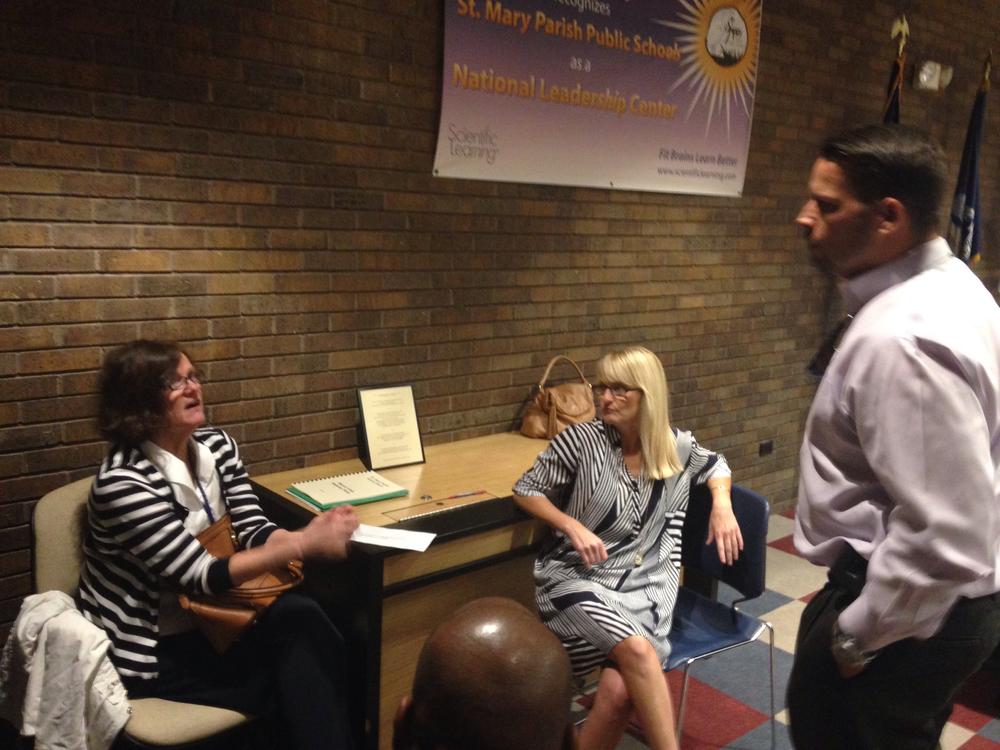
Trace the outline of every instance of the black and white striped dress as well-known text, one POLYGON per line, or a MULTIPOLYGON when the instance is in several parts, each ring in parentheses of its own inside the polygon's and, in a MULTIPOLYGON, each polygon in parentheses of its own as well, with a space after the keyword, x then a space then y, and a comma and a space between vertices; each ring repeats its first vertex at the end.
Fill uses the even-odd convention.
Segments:
POLYGON ((668 635, 679 581, 681 531, 687 507, 691 482, 703 483, 711 478, 731 475, 724 457, 698 445, 691 433, 675 431, 679 457, 685 468, 681 473, 656 483, 644 475, 632 478, 625 464, 617 431, 598 420, 568 428, 558 435, 514 486, 513 493, 524 496, 545 495, 561 510, 578 520, 603 540, 609 559, 587 570, 566 536, 557 533, 543 549, 535 563, 536 600, 542 620, 561 639, 570 656, 575 674, 583 674, 600 665, 619 642, 635 634, 649 639, 664 665, 669 655, 668 635))
MULTIPOLYGON (((151 679, 158 676, 156 649, 159 636, 159 605, 162 586, 194 593, 220 593, 232 586, 228 571, 228 561, 214 558, 183 525, 188 511, 177 500, 167 479, 139 448, 115 446, 101 465, 92 488, 88 509, 88 533, 85 540, 78 603, 85 617, 106 630, 111 642, 110 656, 117 670, 124 676, 151 679)), ((242 548, 261 545, 277 527, 264 516, 231 436, 219 429, 201 428, 192 437, 211 451, 220 481, 222 496, 242 548)))

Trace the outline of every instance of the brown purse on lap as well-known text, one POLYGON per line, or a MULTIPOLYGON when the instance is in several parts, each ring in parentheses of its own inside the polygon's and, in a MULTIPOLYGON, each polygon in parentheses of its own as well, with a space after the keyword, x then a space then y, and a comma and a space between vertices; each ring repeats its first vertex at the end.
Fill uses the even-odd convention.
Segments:
MULTIPOLYGON (((286 568, 276 573, 266 572, 220 595, 203 594, 199 595, 178 594, 178 601, 183 608, 192 611, 199 629, 218 653, 224 653, 282 593, 299 585, 303 581, 302 562, 290 561, 286 568)), ((195 537, 209 553, 218 558, 227 558, 236 553, 237 539, 228 513, 195 537)))
POLYGON ((537 387, 537 392, 525 411, 520 430, 523 435, 534 438, 551 438, 570 425, 591 421, 596 413, 591 384, 587 381, 578 365, 571 359, 562 355, 557 355, 550 360, 537 387), (576 370, 581 382, 564 383, 557 386, 545 386, 553 366, 560 360, 564 360, 576 370))

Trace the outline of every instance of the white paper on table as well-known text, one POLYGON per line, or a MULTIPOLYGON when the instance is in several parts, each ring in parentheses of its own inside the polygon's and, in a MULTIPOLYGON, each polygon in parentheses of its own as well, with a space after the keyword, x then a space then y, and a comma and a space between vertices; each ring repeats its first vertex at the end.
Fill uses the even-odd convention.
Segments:
POLYGON ((423 552, 427 549, 435 537, 435 533, 390 529, 364 524, 360 524, 351 537, 352 541, 382 546, 423 552))

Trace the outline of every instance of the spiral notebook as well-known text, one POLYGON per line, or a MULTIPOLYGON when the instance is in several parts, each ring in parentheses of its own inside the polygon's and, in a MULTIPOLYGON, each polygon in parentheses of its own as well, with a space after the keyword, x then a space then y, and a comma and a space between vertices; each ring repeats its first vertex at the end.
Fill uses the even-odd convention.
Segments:
POLYGON ((405 488, 390 481, 373 471, 366 471, 298 482, 287 488, 290 494, 322 510, 346 504, 354 505, 405 496, 410 492, 405 488))

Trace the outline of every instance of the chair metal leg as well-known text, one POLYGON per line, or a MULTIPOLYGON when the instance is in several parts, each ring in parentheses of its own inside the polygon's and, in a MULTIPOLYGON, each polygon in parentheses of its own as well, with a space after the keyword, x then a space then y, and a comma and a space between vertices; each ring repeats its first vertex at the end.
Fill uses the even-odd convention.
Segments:
POLYGON ((775 704, 774 662, 774 629, 772 624, 767 621, 763 621, 769 632, 769 662, 770 684, 770 721, 771 739, 770 744, 771 750, 775 750, 776 743, 775 704))
POLYGON ((686 705, 686 696, 688 687, 689 671, 693 660, 687 662, 684 667, 684 674, 678 710, 676 729, 676 736, 679 747, 681 741, 683 730, 684 713, 686 705))

